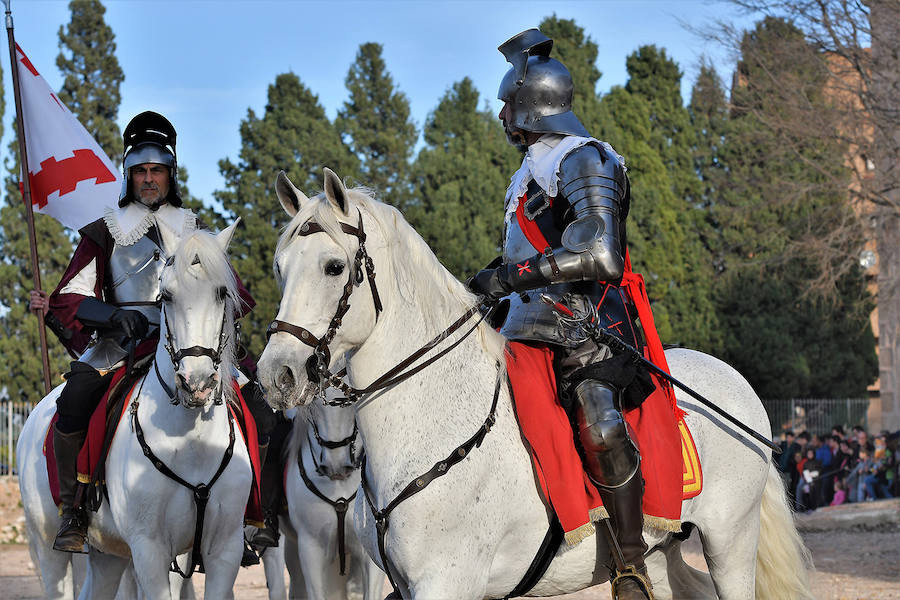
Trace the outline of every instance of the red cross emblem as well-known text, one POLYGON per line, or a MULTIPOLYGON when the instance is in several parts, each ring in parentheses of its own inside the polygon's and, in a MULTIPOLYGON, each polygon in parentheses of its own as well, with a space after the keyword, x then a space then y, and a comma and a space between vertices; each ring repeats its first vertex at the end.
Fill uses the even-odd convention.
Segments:
POLYGON ((518 276, 522 276, 524 272, 526 272, 531 273, 531 269, 529 265, 530 260, 529 260, 527 261, 526 261, 522 264, 517 264, 518 272, 518 276))

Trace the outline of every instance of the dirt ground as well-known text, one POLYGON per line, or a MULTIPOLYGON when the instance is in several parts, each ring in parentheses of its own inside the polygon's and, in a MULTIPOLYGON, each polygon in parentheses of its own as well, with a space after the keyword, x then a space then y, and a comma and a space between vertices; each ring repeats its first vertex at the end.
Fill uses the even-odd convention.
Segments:
MULTIPOLYGON (((813 557, 816 570, 810 574, 814 596, 820 600, 900 600, 900 499, 818 510, 810 515, 797 515, 798 526, 813 557)), ((7 600, 38 599, 42 597, 40 581, 30 558, 24 534, 24 520, 16 480, 0 477, 0 598, 7 600)), ((263 600, 268 597, 262 566, 241 569, 234 589, 237 600, 263 600)), ((608 584, 563 597, 568 600, 609 600, 608 584)), ((694 567, 705 569, 705 563, 695 535, 684 547, 686 561, 694 567)), ((202 599, 202 575, 196 575, 195 582, 198 597, 202 599)))

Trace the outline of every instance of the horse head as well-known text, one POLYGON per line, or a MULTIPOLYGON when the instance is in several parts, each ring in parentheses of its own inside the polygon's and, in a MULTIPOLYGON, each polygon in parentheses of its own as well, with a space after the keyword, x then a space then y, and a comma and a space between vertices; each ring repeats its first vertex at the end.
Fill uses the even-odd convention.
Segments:
MULTIPOLYGON (((333 480, 345 480, 360 466, 363 454, 363 450, 355 418, 355 407, 326 404, 322 396, 316 401, 312 402, 308 407, 306 432, 308 448, 318 474, 333 480)), ((325 397, 333 396, 334 392, 328 391, 325 397)))
MULTIPOLYGON (((177 249, 167 262, 160 276, 160 296, 162 303, 162 321, 161 342, 175 372, 175 388, 172 403, 179 403, 188 408, 200 408, 231 393, 232 367, 235 362, 234 320, 239 301, 236 278, 225 252, 239 220, 220 233, 214 234, 204 231, 197 231, 182 239, 177 249)), ((158 351, 157 360, 164 359, 158 351)))
POLYGON ((334 172, 325 167, 325 191, 311 199, 293 185, 283 171, 276 180, 276 191, 283 208, 292 219, 279 240, 274 257, 274 273, 283 294, 277 317, 268 330, 269 340, 259 361, 258 379, 266 390, 267 400, 276 409, 309 404, 320 390, 319 364, 329 365, 334 360, 359 347, 368 337, 376 324, 380 301, 374 282, 374 263, 367 251, 384 245, 382 241, 369 235, 377 231, 364 207, 367 196, 363 189, 347 189, 334 172))

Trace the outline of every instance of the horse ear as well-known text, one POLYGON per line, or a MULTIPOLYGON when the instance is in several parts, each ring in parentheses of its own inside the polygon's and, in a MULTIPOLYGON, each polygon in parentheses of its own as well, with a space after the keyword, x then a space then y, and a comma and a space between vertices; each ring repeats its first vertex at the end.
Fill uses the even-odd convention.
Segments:
POLYGON ((324 167, 325 186, 324 186, 326 198, 339 208, 342 213, 347 214, 348 200, 346 190, 340 178, 329 168, 324 167))
POLYGON ((238 217, 232 224, 220 232, 216 234, 216 241, 224 253, 226 251, 232 239, 237 226, 240 222, 242 218, 238 217))
POLYGON ((293 185, 286 173, 282 169, 277 176, 275 185, 276 193, 282 206, 287 214, 291 217, 295 216, 303 203, 308 201, 308 197, 293 185))

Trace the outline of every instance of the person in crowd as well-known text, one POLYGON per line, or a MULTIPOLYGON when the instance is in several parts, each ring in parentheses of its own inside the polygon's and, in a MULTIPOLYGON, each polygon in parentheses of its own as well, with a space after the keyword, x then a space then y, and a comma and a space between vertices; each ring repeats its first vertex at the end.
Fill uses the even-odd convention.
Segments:
POLYGON ((821 485, 823 468, 821 464, 816 458, 816 453, 814 448, 808 446, 804 458, 798 466, 801 475, 798 482, 795 495, 798 506, 801 510, 811 511, 818 507, 817 502, 820 496, 818 489, 821 485))
POLYGON ((843 504, 847 501, 847 494, 843 482, 840 478, 836 478, 833 483, 833 497, 830 503, 831 506, 837 506, 843 504))

